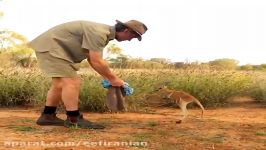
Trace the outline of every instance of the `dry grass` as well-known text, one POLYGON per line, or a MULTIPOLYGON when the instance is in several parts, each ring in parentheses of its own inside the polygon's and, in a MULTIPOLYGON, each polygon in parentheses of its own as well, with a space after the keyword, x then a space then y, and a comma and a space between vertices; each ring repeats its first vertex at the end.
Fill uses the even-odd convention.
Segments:
MULTIPOLYGON (((251 96, 258 100, 262 101, 266 99, 266 87, 265 85, 266 79, 264 75, 257 72, 224 71, 202 70, 193 69, 179 70, 172 70, 162 69, 158 70, 136 69, 135 70, 129 69, 115 69, 114 71, 123 79, 131 85, 135 90, 134 94, 127 98, 127 102, 129 110, 134 111, 139 111, 143 106, 147 106, 147 100, 154 100, 147 98, 157 93, 153 91, 163 82, 168 81, 170 82, 169 87, 176 90, 181 90, 190 93, 196 97, 202 102, 204 106, 211 107, 225 105, 227 99, 233 96, 251 96), (261 75, 257 77, 259 73, 261 75)), ((46 77, 36 68, 27 69, 15 68, 10 69, 4 69, 0 71, 0 105, 5 106, 20 105, 29 103, 34 104, 43 103, 45 99, 47 91, 50 85, 50 79, 46 77)), ((82 108, 91 111, 107 111, 105 104, 106 90, 101 86, 101 78, 94 70, 82 70, 81 72, 83 80, 83 84, 80 98, 82 108)))

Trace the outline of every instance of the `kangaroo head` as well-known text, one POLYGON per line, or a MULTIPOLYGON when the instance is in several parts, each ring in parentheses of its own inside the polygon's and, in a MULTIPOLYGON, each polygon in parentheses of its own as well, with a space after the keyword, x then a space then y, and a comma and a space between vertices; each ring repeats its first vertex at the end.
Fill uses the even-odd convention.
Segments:
POLYGON ((168 88, 166 85, 160 85, 162 86, 158 87, 157 91, 161 91, 164 90, 168 88))
POLYGON ((167 84, 168 86, 170 82, 166 81, 164 82, 157 87, 156 91, 162 94, 166 94, 170 92, 169 91, 167 84))
POLYGON ((166 85, 160 85, 162 86, 158 87, 157 92, 164 100, 165 98, 168 99, 170 98, 173 92, 171 90, 170 91, 166 85))

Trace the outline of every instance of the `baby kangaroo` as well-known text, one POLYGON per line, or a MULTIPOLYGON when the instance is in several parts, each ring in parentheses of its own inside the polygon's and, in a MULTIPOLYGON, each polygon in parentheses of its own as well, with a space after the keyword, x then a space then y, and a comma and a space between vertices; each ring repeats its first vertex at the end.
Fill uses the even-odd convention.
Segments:
POLYGON ((181 120, 180 120, 175 123, 181 123, 188 115, 187 104, 194 102, 200 107, 202 111, 201 116, 201 118, 203 118, 204 108, 198 99, 197 99, 193 96, 185 92, 181 91, 177 91, 168 89, 166 85, 162 85, 158 90, 159 94, 164 98, 167 98, 172 103, 173 103, 177 104, 180 108, 182 112, 183 116, 181 120))

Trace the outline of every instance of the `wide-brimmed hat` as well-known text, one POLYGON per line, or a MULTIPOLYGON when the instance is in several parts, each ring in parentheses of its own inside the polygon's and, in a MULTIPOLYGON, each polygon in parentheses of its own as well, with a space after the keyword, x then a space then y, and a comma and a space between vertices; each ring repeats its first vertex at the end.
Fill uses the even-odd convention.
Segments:
POLYGON ((125 22, 124 23, 118 20, 115 21, 118 23, 120 23, 131 29, 139 35, 138 40, 140 41, 142 40, 142 36, 148 29, 145 24, 144 24, 141 22, 136 20, 132 20, 125 22))

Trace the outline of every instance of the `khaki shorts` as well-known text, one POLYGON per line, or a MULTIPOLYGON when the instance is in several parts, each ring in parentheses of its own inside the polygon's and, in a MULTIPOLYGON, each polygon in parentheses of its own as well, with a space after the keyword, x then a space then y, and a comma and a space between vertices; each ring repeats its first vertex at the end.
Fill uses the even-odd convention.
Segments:
POLYGON ((77 67, 77 64, 69 62, 69 61, 52 56, 49 52, 36 52, 37 60, 38 60, 38 64, 42 71, 48 75, 50 77, 74 77, 78 76, 77 73, 77 72, 79 69, 79 67, 77 67))

